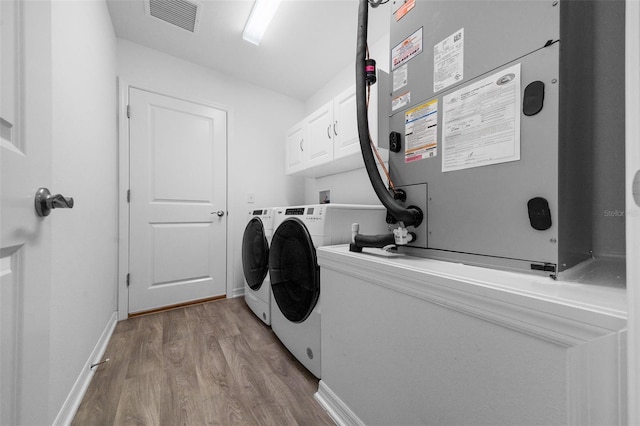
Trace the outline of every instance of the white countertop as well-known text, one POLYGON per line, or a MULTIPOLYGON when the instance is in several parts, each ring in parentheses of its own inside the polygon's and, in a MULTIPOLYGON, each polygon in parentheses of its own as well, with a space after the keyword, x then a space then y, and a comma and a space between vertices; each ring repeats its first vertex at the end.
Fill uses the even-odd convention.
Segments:
POLYGON ((565 320, 575 324, 587 324, 600 329, 599 334, 626 328, 627 307, 626 288, 613 286, 568 282, 531 274, 511 272, 386 252, 379 249, 364 249, 362 253, 349 252, 348 245, 318 247, 318 261, 321 268, 327 268, 371 282, 398 291, 448 306, 457 305, 465 310, 475 310, 476 306, 492 318, 509 310, 509 315, 521 318, 530 314, 565 320))

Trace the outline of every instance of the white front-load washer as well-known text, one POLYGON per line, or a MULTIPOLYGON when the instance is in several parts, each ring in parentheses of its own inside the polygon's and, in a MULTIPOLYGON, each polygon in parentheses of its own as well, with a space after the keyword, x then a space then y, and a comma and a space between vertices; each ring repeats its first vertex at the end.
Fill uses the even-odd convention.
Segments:
POLYGON ((272 330, 292 354, 316 377, 321 378, 320 339, 321 307, 320 298, 321 294, 320 271, 317 261, 316 247, 348 243, 351 238, 351 224, 358 222, 363 233, 374 234, 388 232, 386 221, 386 210, 381 206, 333 204, 321 204, 276 209, 274 221, 274 231, 269 254, 269 270, 272 294, 272 307, 271 322, 272 330))
POLYGON ((270 325, 271 321, 271 296, 269 274, 269 248, 273 232, 274 208, 269 208, 249 210, 248 221, 242 238, 242 265, 244 276, 244 296, 246 304, 265 324, 270 325))

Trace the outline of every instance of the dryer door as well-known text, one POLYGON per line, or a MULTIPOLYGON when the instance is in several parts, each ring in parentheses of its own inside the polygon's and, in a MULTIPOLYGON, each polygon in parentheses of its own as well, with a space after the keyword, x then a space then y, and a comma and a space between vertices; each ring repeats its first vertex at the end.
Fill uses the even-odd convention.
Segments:
POLYGON ((299 323, 304 321, 310 314, 318 301, 320 293, 320 278, 315 249, 310 235, 306 227, 299 219, 290 218, 282 222, 273 235, 269 259, 271 284, 274 298, 279 309, 288 320, 299 323))
POLYGON ((243 234, 242 247, 242 263, 244 275, 248 286, 254 291, 259 289, 267 276, 269 265, 269 248, 263 224, 260 218, 254 217, 247 225, 243 234))

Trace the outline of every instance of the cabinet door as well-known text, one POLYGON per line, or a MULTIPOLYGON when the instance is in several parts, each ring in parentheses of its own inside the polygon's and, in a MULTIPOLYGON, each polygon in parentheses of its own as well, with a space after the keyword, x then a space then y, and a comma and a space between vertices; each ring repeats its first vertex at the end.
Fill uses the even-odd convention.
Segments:
POLYGON ((360 150, 357 122, 356 93, 355 86, 352 86, 334 99, 334 121, 333 125, 334 145, 334 154, 335 158, 342 158, 351 155, 355 155, 359 154, 360 150))
POLYGON ((286 174, 291 174, 301 170, 306 167, 308 148, 308 142, 306 122, 303 121, 294 126, 287 131, 286 140, 286 174))
POLYGON ((315 166, 329 162, 333 160, 333 102, 329 102, 308 117, 307 122, 309 133, 309 152, 308 163, 309 167, 315 166))

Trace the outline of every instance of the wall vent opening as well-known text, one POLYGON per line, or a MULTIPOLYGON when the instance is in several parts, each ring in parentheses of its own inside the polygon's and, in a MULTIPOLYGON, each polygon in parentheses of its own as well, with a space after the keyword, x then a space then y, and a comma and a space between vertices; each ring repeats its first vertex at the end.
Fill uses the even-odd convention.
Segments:
POLYGON ((149 15, 184 29, 191 32, 195 32, 199 23, 202 6, 200 2, 183 0, 145 0, 145 12, 149 15))

